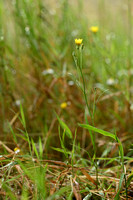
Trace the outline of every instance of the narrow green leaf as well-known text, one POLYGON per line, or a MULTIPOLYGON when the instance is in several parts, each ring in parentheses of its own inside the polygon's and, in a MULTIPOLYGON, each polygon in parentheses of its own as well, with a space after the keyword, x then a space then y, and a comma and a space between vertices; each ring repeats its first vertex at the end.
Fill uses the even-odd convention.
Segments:
POLYGON ((119 191, 122 187, 122 183, 125 175, 126 174, 122 173, 120 178, 119 185, 119 191))
POLYGON ((33 149, 38 159, 39 159, 38 151, 37 150, 34 142, 32 138, 31 140, 33 149))
POLYGON ((17 136, 28 142, 28 139, 26 137, 16 133, 17 136))
POLYGON ((75 147, 76 139, 77 129, 75 132, 75 135, 72 147, 72 153, 71 160, 72 166, 73 168, 74 161, 74 157, 75 147))
POLYGON ((43 153, 43 149, 41 137, 39 137, 39 151, 40 157, 42 160, 43 153))
POLYGON ((128 188, 130 184, 132 179, 133 179, 133 172, 128 178, 127 182, 127 186, 128 188))
POLYGON ((20 110, 22 121, 22 125, 23 123, 24 128, 26 128, 26 125, 24 113, 23 108, 21 103, 20 106, 20 110))
POLYGON ((83 124, 79 124, 79 126, 87 129, 91 131, 93 131, 97 133, 99 133, 105 136, 107 136, 114 139, 115 141, 116 139, 116 138, 114 134, 108 132, 94 127, 90 125, 83 124))
POLYGON ((71 153, 72 152, 66 151, 64 152, 64 149, 59 148, 55 148, 53 147, 51 148, 59 152, 64 153, 66 153, 70 155, 71 153))
POLYGON ((65 130, 66 134, 69 138, 72 138, 72 134, 70 130, 66 124, 62 121, 56 113, 55 113, 57 118, 59 122, 61 127, 62 127, 63 130, 65 130))
POLYGON ((125 174, 123 172, 120 178, 119 185, 119 189, 114 199, 115 200, 119 200, 120 198, 120 193, 122 186, 122 184, 124 177, 125 174))
POLYGON ((124 152, 123 147, 121 141, 117 138, 119 145, 119 150, 121 158, 122 163, 124 166, 124 152))
POLYGON ((13 130, 9 122, 9 127, 12 134, 15 142, 17 143, 15 144, 19 143, 17 141, 16 135, 13 130))
MULTIPOLYGON (((71 191, 71 189, 70 186, 63 187, 56 191, 54 194, 48 197, 47 200, 54 200, 57 199, 56 197, 58 196, 58 197, 60 197, 61 195, 65 194, 66 192, 71 191)), ((59 198, 58 199, 59 199, 59 198)))
POLYGON ((63 135, 61 139, 61 134, 60 134, 60 126, 59 126, 59 138, 60 138, 61 147, 62 147, 63 152, 67 158, 68 157, 67 151, 66 151, 65 145, 64 145, 65 130, 63 131, 63 135), (63 139, 62 139, 63 138, 63 139))
POLYGON ((107 162, 105 166, 109 165, 110 164, 115 161, 118 161, 117 158, 111 158, 113 159, 109 159, 111 160, 107 162))
POLYGON ((8 197, 12 200, 17 200, 16 196, 15 195, 9 186, 5 183, 2 185, 2 190, 3 188, 6 193, 6 199, 8 199, 8 197))
MULTIPOLYGON (((95 148, 95 137, 92 132, 91 129, 89 133, 90 133, 91 140, 93 147, 94 150, 95 148)), ((86 108, 85 111, 85 121, 87 125, 89 123, 87 118, 87 114, 88 110, 86 108)))

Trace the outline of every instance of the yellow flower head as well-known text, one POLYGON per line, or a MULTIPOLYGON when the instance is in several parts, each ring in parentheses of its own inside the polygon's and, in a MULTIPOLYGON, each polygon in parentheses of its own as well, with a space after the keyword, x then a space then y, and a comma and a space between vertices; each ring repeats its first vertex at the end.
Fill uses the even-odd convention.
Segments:
POLYGON ((62 102, 64 103, 61 103, 60 107, 63 109, 65 109, 67 107, 67 103, 66 102, 62 102))
POLYGON ((14 150, 15 154, 18 154, 20 151, 21 150, 17 147, 15 147, 14 150))
POLYGON ((91 26, 90 29, 91 32, 96 33, 99 31, 99 27, 97 26, 91 26))
POLYGON ((84 39, 75 39, 75 44, 77 45, 81 45, 83 40, 84 39))

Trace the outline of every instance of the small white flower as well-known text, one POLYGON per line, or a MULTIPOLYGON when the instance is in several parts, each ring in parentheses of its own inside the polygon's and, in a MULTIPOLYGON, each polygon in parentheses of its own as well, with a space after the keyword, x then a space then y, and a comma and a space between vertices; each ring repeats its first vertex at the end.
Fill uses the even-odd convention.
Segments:
POLYGON ((27 25, 25 28, 25 31, 28 36, 30 33, 30 29, 27 25))
POLYGON ((74 84, 74 82, 72 81, 68 81, 68 85, 71 86, 75 85, 74 84))
POLYGON ((53 74, 54 72, 54 70, 52 69, 47 69, 43 71, 42 74, 42 75, 53 74))
POLYGON ((115 80, 113 78, 109 78, 107 81, 107 85, 114 85, 115 84, 115 80))
POLYGON ((21 151, 20 150, 17 146, 14 150, 15 154, 17 154, 21 151))
POLYGON ((16 100, 15 103, 16 106, 20 106, 21 102, 21 100, 16 100))

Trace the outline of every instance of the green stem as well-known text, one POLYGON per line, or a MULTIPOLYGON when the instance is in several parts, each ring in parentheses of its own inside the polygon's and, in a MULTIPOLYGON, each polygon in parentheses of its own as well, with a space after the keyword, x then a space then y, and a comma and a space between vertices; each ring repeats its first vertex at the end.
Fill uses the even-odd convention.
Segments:
POLYGON ((124 174, 125 185, 126 191, 126 200, 128 200, 127 187, 126 175, 124 167, 124 153, 122 144, 118 137, 116 135, 116 142, 118 142, 119 146, 119 151, 121 158, 122 169, 124 174))
MULTIPOLYGON (((88 111, 91 118, 91 122, 92 120, 92 116, 91 112, 89 108, 87 97, 86 92, 86 87, 84 78, 82 70, 82 65, 83 61, 82 54, 82 47, 80 47, 79 52, 79 68, 81 76, 83 83, 83 92, 85 100, 85 102, 87 106, 88 111)), ((93 122, 92 123, 93 125, 93 122)))
MULTIPOLYGON (((82 70, 83 61, 82 52, 83 48, 82 50, 82 46, 80 46, 79 51, 79 68, 83 84, 83 92, 86 105, 90 116, 92 125, 94 126, 94 111, 92 116, 88 103, 88 101, 86 92, 86 88, 84 76, 82 70)), ((96 151, 95 138, 95 134, 90 133, 91 138, 93 146, 94 151, 94 155, 96 159, 96 151)), ((97 161, 93 164, 95 165, 96 173, 96 178, 98 184, 98 170, 97 161)))

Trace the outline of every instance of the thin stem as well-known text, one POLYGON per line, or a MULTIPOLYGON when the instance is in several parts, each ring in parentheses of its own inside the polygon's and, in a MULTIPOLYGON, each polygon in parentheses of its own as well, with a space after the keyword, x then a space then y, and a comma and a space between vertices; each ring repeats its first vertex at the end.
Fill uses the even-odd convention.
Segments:
POLYGON ((86 87, 84 78, 82 70, 82 65, 83 61, 82 56, 82 47, 80 47, 79 52, 80 53, 79 58, 80 58, 79 63, 79 68, 81 76, 83 83, 83 92, 85 100, 85 101, 89 114, 90 115, 92 124, 93 124, 91 111, 90 111, 87 98, 86 91, 86 87))
MULTIPOLYGON (((86 91, 86 87, 84 77, 82 70, 82 66, 83 62, 82 54, 83 46, 80 46, 79 51, 79 60, 80 58, 79 63, 79 68, 83 84, 83 92, 86 105, 90 116, 92 125, 94 126, 94 109, 93 111, 93 115, 92 115, 89 107, 88 102, 86 91)), ((94 151, 94 155, 96 159, 96 152, 95 137, 95 132, 94 134, 90 133, 91 138, 93 146, 94 151)), ((96 171, 96 176, 97 184, 98 186, 98 170, 97 161, 95 162, 94 163, 96 171)))

